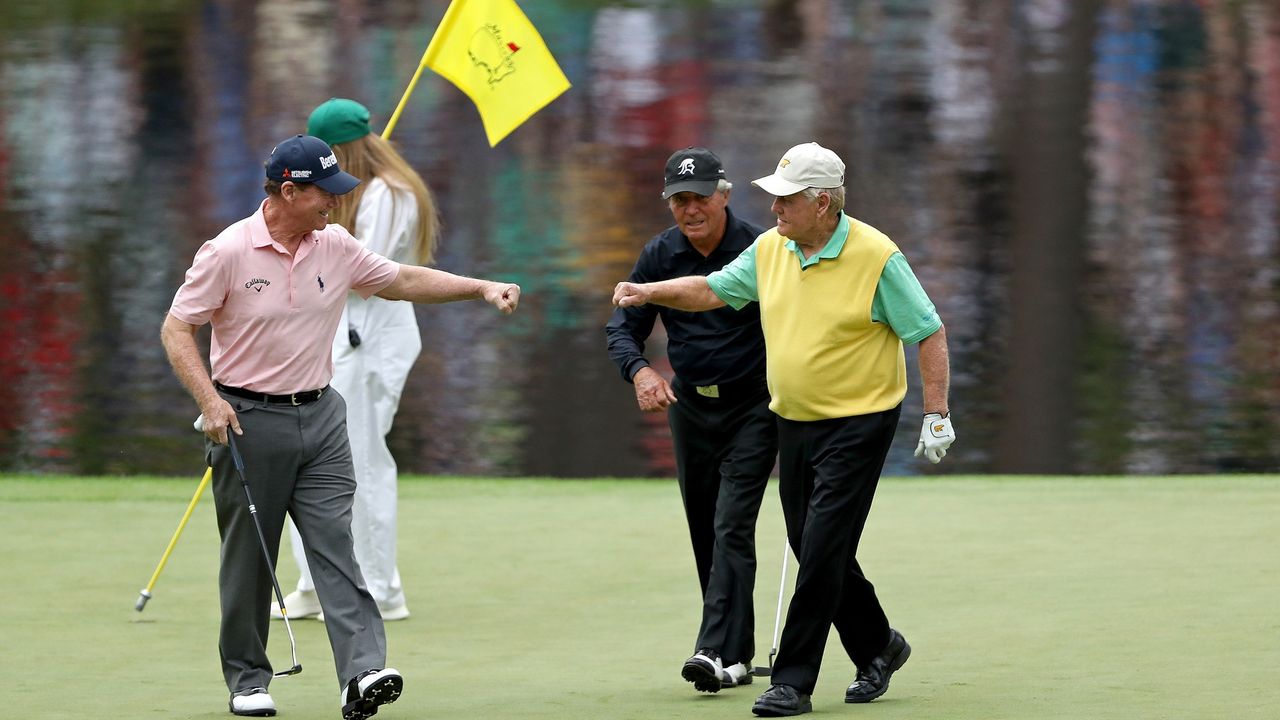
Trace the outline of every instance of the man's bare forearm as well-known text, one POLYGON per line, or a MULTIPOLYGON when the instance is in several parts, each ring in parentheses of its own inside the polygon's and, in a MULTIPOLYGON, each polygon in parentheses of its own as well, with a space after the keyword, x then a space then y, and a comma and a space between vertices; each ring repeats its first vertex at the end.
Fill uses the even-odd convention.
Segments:
POLYGON ((949 392, 949 356, 945 330, 941 325, 937 331, 919 343, 919 363, 923 392, 924 410, 925 414, 936 412, 946 416, 949 412, 948 398, 949 392))
POLYGON ((219 398, 213 385, 210 375, 201 359, 195 339, 196 327, 178 320, 171 315, 167 315, 162 326, 161 335, 162 343, 175 374, 203 411, 215 400, 219 398))
POLYGON ((431 268, 409 265, 402 265, 396 281, 378 293, 378 297, 391 300, 405 300, 417 303, 433 304, 467 300, 480 300, 485 298, 484 291, 487 286, 497 284, 489 281, 456 275, 431 268))
POLYGON ((635 306, 650 303, 690 312, 710 310, 727 305, 711 289, 705 276, 687 276, 678 278, 650 283, 639 284, 626 282, 620 284, 615 288, 614 303, 621 307, 635 306))

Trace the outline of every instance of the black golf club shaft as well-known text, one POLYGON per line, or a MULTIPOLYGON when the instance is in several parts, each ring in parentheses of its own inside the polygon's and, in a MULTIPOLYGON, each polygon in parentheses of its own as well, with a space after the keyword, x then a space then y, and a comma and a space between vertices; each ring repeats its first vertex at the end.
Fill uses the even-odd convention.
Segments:
POLYGON ((264 561, 269 572, 275 595, 285 622, 287 632, 290 638, 291 648, 293 655, 293 667, 286 671, 275 673, 276 677, 300 673, 302 669, 296 658, 296 647, 289 623, 282 591, 278 582, 269 550, 266 541, 265 534, 260 523, 244 469, 243 459, 236 446, 233 430, 228 426, 227 431, 228 445, 234 465, 241 482, 246 498, 250 514, 259 539, 264 561))

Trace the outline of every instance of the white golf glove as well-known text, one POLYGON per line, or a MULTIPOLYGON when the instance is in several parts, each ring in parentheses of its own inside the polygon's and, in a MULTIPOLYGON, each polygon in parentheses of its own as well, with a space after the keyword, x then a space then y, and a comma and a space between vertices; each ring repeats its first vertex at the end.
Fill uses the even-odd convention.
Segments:
POLYGON ((914 453, 916 457, 923 455, 936 465, 946 454, 948 449, 956 439, 950 418, 935 412, 926 414, 923 420, 923 425, 920 439, 914 453))

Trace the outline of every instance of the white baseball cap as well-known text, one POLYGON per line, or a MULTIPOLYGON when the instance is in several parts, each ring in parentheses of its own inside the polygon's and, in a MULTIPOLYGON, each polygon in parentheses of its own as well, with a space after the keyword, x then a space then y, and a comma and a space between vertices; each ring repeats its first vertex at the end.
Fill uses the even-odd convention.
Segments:
POLYGON ((813 142, 795 145, 784 154, 773 174, 753 181, 752 184, 775 196, 784 197, 809 188, 833 188, 843 186, 844 180, 845 164, 834 152, 813 142))

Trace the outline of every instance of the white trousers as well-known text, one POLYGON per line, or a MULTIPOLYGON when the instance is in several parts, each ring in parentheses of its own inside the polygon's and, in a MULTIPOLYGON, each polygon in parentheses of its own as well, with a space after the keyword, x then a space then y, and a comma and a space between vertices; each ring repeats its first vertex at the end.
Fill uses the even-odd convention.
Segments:
MULTIPOLYGON (((365 323, 370 329, 356 349, 349 345, 345 312, 333 348, 335 371, 331 384, 347 402, 347 426, 355 470, 356 488, 352 513, 352 532, 356 557, 368 589, 382 611, 406 604, 396 560, 397 466, 386 442, 408 374, 421 350, 421 340, 411 305, 396 303, 400 306, 391 324, 378 327, 381 323, 365 323)), ((314 591, 314 584, 306 562, 303 544, 296 528, 290 523, 292 551, 301 573, 297 587, 298 591, 314 591)))

